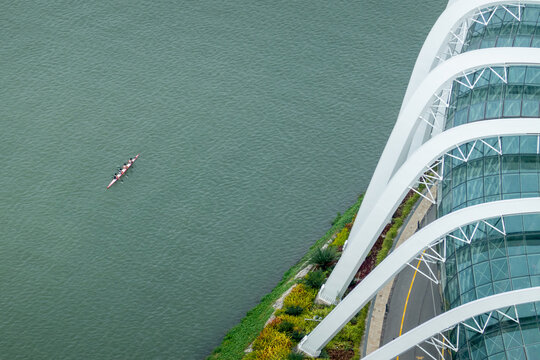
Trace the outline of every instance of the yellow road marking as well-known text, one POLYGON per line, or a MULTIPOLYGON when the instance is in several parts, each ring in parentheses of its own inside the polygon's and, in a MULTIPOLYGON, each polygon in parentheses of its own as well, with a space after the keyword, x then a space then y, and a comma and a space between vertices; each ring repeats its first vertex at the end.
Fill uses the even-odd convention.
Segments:
MULTIPOLYGON (((409 290, 407 295, 402 317, 400 328, 399 336, 401 336, 402 335, 403 325, 409 299, 412 289, 415 279, 417 273, 420 265, 421 264, 421 260, 419 260, 412 278, 409 290)), ((399 360, 399 356, 395 359, 399 360)), ((423 254, 426 251, 424 250, 423 254)))

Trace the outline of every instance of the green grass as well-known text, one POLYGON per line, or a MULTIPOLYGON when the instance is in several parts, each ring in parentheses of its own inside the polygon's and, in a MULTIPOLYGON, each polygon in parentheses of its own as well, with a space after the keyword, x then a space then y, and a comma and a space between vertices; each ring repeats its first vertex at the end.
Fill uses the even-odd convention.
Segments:
POLYGON ((342 228, 353 219, 357 213, 363 198, 362 194, 356 203, 349 208, 343 215, 339 214, 333 222, 333 225, 321 239, 317 240, 300 261, 286 272, 282 279, 272 291, 261 299, 260 303, 247 313, 240 323, 231 329, 225 336, 222 342, 212 353, 206 360, 239 360, 245 355, 244 351, 263 329, 265 323, 269 318, 274 310, 272 306, 277 299, 289 288, 295 283, 294 278, 297 273, 302 269, 315 252, 327 242, 331 237, 335 233, 342 228))

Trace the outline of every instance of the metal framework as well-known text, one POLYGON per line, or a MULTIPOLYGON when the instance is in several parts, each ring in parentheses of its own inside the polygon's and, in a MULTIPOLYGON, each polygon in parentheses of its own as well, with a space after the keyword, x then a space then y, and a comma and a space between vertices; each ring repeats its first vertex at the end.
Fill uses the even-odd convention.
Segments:
MULTIPOLYGON (((487 327, 494 313, 496 313, 510 320, 519 324, 520 322, 517 308, 515 304, 501 311, 504 309, 493 310, 480 316, 474 316, 451 327, 440 332, 423 342, 427 345, 431 345, 442 360, 446 360, 446 349, 450 349, 455 352, 459 351, 460 328, 462 327, 478 333, 483 334, 487 327), (455 343, 452 343, 445 333, 453 330, 456 329, 456 338, 455 343), (508 314, 508 312, 514 312, 514 317, 508 314)), ((420 349, 430 358, 434 360, 440 360, 435 357, 420 344, 415 345, 420 349)))
MULTIPOLYGON (((487 139, 502 136, 532 134, 540 132, 539 123, 540 119, 505 119, 489 120, 461 125, 444 132, 425 143, 404 163, 390 180, 383 192, 379 195, 377 203, 370 209, 369 221, 360 222, 356 220, 348 240, 347 247, 324 287, 319 293, 319 300, 328 303, 335 303, 337 298, 341 297, 343 293, 384 227, 411 187, 421 181, 428 184, 435 179, 443 179, 442 171, 437 172, 434 165, 443 160, 445 154, 465 143, 477 140, 489 144, 487 139)), ((468 154, 463 153, 462 161, 468 161, 468 154)), ((497 150, 498 145, 489 145, 497 150)), ((430 201, 434 201, 433 197, 430 201)))
POLYGON ((531 288, 511 291, 490 296, 467 303, 446 312, 428 321, 399 337, 363 358, 365 360, 377 360, 392 359, 411 348, 417 346, 427 353, 419 344, 425 341, 439 349, 445 347, 457 350, 457 346, 449 342, 444 343, 436 338, 437 334, 447 340, 443 333, 455 327, 464 327, 480 333, 483 333, 494 311, 515 322, 519 322, 519 318, 515 306, 535 302, 540 300, 540 287, 533 287, 531 288), (479 322, 474 318, 482 315, 487 316, 488 320, 479 322), (515 311, 515 319, 507 313, 508 309, 515 311), (471 319, 475 326, 470 325, 471 319), (507 311, 500 311, 503 309, 507 309, 507 311))
MULTIPOLYGON (((416 258, 427 264, 446 261, 445 247, 446 235, 457 241, 469 243, 473 241, 479 224, 483 222, 500 232, 505 233, 504 216, 514 214, 540 213, 540 202, 539 198, 497 201, 474 206, 452 212, 420 230, 395 250, 380 264, 343 300, 339 300, 380 233, 408 191, 423 183, 428 188, 444 179, 444 162, 446 157, 468 162, 474 149, 480 142, 501 156, 502 152, 500 136, 537 134, 537 153, 540 153, 540 119, 508 119, 486 120, 457 126, 445 131, 443 127, 453 86, 458 84, 473 90, 481 76, 473 77, 472 73, 491 71, 505 83, 508 79, 508 66, 540 64, 540 48, 496 48, 476 50, 461 53, 470 26, 476 22, 486 26, 492 21, 494 11, 502 9, 520 22, 523 4, 540 4, 540 0, 511 1, 491 0, 450 0, 449 4, 432 29, 419 53, 396 123, 379 161, 348 239, 347 246, 334 270, 318 295, 319 300, 328 304, 339 303, 336 307, 299 345, 299 349, 312 356, 317 356, 319 352, 356 313, 401 269, 416 258), (465 232, 465 223, 472 227, 472 233, 465 232), (464 143, 473 143, 466 151, 464 143), (498 223, 490 219, 499 218, 498 223)), ((416 345, 425 350, 426 346, 434 346, 440 353, 445 343, 448 348, 457 349, 457 345, 450 344, 443 332, 455 326, 475 331, 484 331, 493 311, 500 311, 519 322, 517 318, 499 309, 525 302, 540 300, 540 287, 484 298, 453 309, 422 325, 368 356, 369 360, 391 358, 416 345), (477 320, 475 316, 486 313, 485 322, 477 320)), ((423 273, 434 282, 439 281, 433 272, 429 270, 423 273)), ((429 191, 424 196, 435 204, 435 194, 429 191)))
POLYGON ((502 8, 518 21, 521 21, 522 8, 524 7, 524 1, 518 1, 516 2, 507 2, 503 4, 498 4, 476 9, 463 18, 459 24, 449 31, 448 40, 446 50, 436 56, 436 57, 441 63, 453 56, 460 54, 462 49, 466 42, 466 36, 472 24, 477 23, 484 26, 488 26, 497 10, 502 8))
MULTIPOLYGON (((425 123, 420 117, 430 105, 434 103, 437 94, 459 76, 470 71, 492 67, 536 63, 540 57, 540 49, 522 48, 515 48, 510 52, 503 48, 477 50, 459 55, 448 60, 429 73, 408 102, 404 104, 395 126, 386 145, 365 195, 357 216, 355 225, 351 231, 352 238, 364 221, 368 219, 373 209, 379 201, 379 197, 397 171, 412 154, 419 149, 414 149, 410 146, 420 123, 425 123)), ((339 290, 333 294, 321 294, 321 298, 337 297, 339 290)), ((335 286, 326 286, 327 291, 335 286)), ((347 285, 340 284, 340 288, 347 285)))
POLYGON ((520 199, 504 200, 472 206, 453 212, 428 225, 417 232, 397 248, 342 300, 330 314, 308 335, 302 341, 299 346, 300 350, 311 356, 318 356, 323 347, 347 324, 368 301, 374 297, 379 290, 410 262, 426 250, 434 247, 455 230, 468 224, 474 224, 484 220, 491 223, 489 219, 498 219, 505 216, 540 213, 540 200, 534 198, 530 199, 520 199))

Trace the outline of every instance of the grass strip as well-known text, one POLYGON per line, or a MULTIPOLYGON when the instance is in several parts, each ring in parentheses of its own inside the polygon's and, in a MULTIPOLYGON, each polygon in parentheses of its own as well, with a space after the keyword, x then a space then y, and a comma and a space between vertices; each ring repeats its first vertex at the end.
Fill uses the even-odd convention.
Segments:
POLYGON ((322 238, 316 241, 298 263, 289 269, 275 288, 268 294, 263 297, 258 305, 249 311, 239 324, 230 329, 219 346, 215 348, 207 360, 240 360, 245 355, 244 351, 263 329, 264 325, 274 311, 273 304, 288 289, 295 283, 294 278, 298 272, 302 269, 315 251, 320 248, 331 238, 333 234, 342 229, 347 223, 351 222, 358 211, 364 195, 361 195, 356 202, 343 215, 339 214, 333 222, 331 227, 322 238))

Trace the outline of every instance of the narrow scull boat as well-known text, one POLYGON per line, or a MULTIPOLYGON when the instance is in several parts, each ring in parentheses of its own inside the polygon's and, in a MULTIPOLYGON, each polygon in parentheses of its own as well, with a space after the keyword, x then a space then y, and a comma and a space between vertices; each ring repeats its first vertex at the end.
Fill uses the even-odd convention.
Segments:
POLYGON ((140 154, 137 154, 133 160, 127 164, 125 169, 122 169, 119 175, 115 177, 114 178, 107 187, 107 189, 111 187, 114 183, 118 181, 122 175, 124 175, 127 171, 133 164, 140 154))

